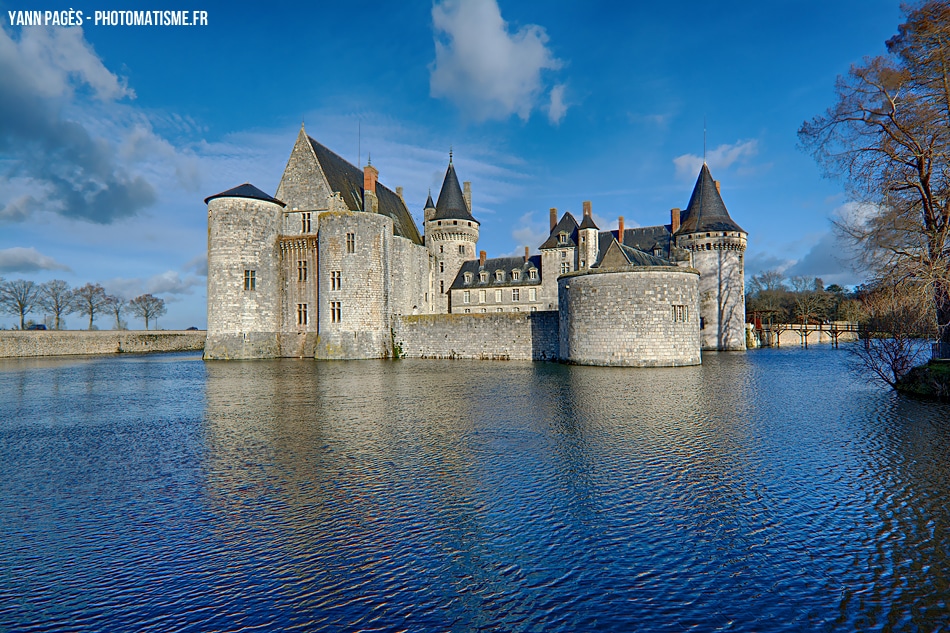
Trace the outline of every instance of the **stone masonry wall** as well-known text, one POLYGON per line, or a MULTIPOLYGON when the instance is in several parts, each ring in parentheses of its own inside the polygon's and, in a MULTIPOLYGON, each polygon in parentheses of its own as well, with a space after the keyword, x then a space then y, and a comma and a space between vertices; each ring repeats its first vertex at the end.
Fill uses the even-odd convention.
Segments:
POLYGON ((738 351, 745 350, 745 319, 744 254, 746 239, 743 233, 735 232, 712 232, 683 235, 678 238, 678 245, 692 251, 692 264, 700 273, 700 308, 703 319, 701 331, 703 350, 738 351))
POLYGON ((403 316, 394 318, 393 337, 394 345, 406 358, 447 358, 501 360, 556 360, 558 344, 558 316, 556 311, 530 313, 506 313, 403 316))
POLYGON ((0 331, 0 358, 72 355, 88 355, 122 353, 166 352, 200 350, 204 348, 206 332, 202 331, 83 331, 72 330, 68 331, 0 331))
POLYGON ((392 290, 392 309, 395 314, 409 315, 416 314, 428 314, 433 312, 433 296, 431 290, 431 275, 430 254, 428 249, 402 237, 394 236, 392 240, 391 286, 392 290))
POLYGON ((698 275, 695 270, 671 267, 633 267, 614 271, 595 270, 565 275, 559 279, 560 295, 560 359, 577 364, 653 367, 695 365, 701 363, 699 328, 698 275))

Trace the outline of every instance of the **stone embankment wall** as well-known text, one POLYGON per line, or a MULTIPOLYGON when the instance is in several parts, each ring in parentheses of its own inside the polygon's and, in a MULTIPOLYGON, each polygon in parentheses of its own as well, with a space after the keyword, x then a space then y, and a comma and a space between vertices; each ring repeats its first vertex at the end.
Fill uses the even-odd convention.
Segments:
POLYGON ((0 331, 0 358, 72 355, 88 355, 122 353, 166 352, 201 350, 204 348, 206 331, 83 331, 71 330, 69 331, 0 331))
POLYGON ((543 312, 430 315, 407 316, 395 317, 393 339, 397 351, 407 358, 440 358, 518 360, 553 360, 557 358, 558 348, 558 315, 556 311, 543 312))

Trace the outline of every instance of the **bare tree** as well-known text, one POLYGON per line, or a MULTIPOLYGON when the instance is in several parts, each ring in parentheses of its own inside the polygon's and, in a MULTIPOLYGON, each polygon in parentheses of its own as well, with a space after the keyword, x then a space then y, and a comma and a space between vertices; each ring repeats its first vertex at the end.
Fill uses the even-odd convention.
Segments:
POLYGON ((129 301, 129 309, 137 316, 144 319, 145 329, 149 330, 149 323, 150 319, 155 319, 167 313, 164 300, 149 294, 144 294, 129 301))
POLYGON ((62 317, 75 311, 76 305, 76 296, 68 283, 62 280, 51 280, 39 285, 38 305, 54 317, 54 329, 61 330, 62 317))
POLYGON ((113 295, 107 295, 104 305, 104 309, 115 317, 115 329, 120 330, 125 329, 121 316, 127 305, 125 301, 118 297, 113 295))
POLYGON ((107 296, 103 287, 98 284, 88 283, 80 288, 76 289, 75 294, 77 298, 77 311, 81 314, 89 316, 89 322, 88 329, 92 330, 94 326, 94 320, 96 315, 103 311, 106 306, 106 300, 107 296))
POLYGON ((861 204, 861 212, 840 219, 839 230, 857 246, 866 267, 886 286, 896 287, 906 282, 926 287, 931 316, 936 322, 939 342, 950 346, 950 5, 944 0, 930 0, 914 6, 905 6, 906 22, 899 26, 899 33, 887 42, 888 55, 868 59, 837 80, 837 103, 824 114, 802 125, 798 134, 803 147, 810 150, 829 175, 844 178, 853 200, 861 204))
POLYGON ((25 329, 25 315, 31 312, 36 305, 39 295, 39 287, 32 281, 19 279, 3 283, 0 287, 0 309, 7 313, 20 316, 20 330, 25 329))

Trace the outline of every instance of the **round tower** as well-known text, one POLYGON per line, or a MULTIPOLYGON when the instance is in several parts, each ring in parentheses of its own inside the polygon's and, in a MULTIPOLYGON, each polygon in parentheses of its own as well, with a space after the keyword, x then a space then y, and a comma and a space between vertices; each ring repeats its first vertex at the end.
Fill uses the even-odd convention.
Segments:
POLYGON ((280 275, 277 241, 284 203, 247 183, 205 199, 208 209, 208 265, 207 288, 208 324, 204 355, 205 359, 271 358, 279 356, 280 306, 280 275))
POLYGON ((744 254, 747 243, 747 233, 732 220, 721 197, 719 183, 713 179, 707 165, 703 164, 686 210, 681 215, 680 228, 673 233, 677 246, 690 251, 692 266, 700 272, 699 288, 702 350, 741 351, 746 350, 745 333, 744 254))
POLYGON ((457 177, 450 152, 449 163, 437 202, 433 208, 430 195, 425 213, 425 243, 433 259, 435 268, 433 274, 435 299, 434 308, 437 313, 449 313, 449 291, 463 263, 476 257, 476 246, 479 235, 479 223, 471 214, 470 201, 463 193, 457 177))

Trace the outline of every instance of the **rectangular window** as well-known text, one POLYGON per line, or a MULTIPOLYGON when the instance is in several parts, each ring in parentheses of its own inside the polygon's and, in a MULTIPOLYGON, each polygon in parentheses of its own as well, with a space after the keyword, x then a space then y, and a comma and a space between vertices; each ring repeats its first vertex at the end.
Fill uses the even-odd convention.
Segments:
POLYGON ((463 303, 468 304, 470 303, 471 295, 470 291, 466 289, 463 293, 463 303))
POLYGON ((684 305, 671 305, 671 318, 673 322, 689 322, 689 315, 688 306, 684 305))
POLYGON ((297 319, 298 325, 308 325, 308 304, 302 303, 304 304, 297 304, 297 319))
POLYGON ((444 272, 444 262, 440 262, 439 265, 439 267, 440 273, 444 272))
POLYGON ((512 278, 515 282, 520 280, 520 271, 518 270, 513 270, 512 273, 512 278))
POLYGON ((503 312, 503 308, 499 307, 500 308, 496 308, 496 312, 503 312))
POLYGON ((355 233, 346 233, 346 247, 347 253, 355 253, 355 233))
POLYGON ((465 314, 467 314, 471 313, 471 310, 467 308, 464 311, 465 314))
POLYGON ((528 290, 529 296, 529 301, 533 301, 531 302, 537 301, 537 291, 534 287, 528 290))
POLYGON ((308 278, 308 262, 304 260, 299 261, 297 266, 298 270, 298 282, 306 282, 308 278))
POLYGON ((512 301, 515 302, 520 301, 520 289, 512 289, 512 301))
POLYGON ((458 250, 460 255, 464 255, 465 253, 465 246, 463 245, 459 245, 458 250))
POLYGON ((571 271, 570 263, 568 262, 562 262, 560 266, 560 271, 562 275, 571 271))
POLYGON ((244 291, 254 291, 256 288, 256 271, 246 269, 244 272, 244 291))
POLYGON ((537 279, 537 270, 532 268, 529 272, 529 277, 532 281, 533 280, 537 279))
POLYGON ((302 228, 302 233, 311 233, 311 212, 305 212, 301 214, 302 228))
POLYGON ((341 271, 331 271, 330 274, 331 286, 331 290, 336 291, 341 290, 341 271))
POLYGON ((440 281, 440 292, 444 293, 445 292, 444 287, 444 281, 440 281))
POLYGON ((486 298, 486 290, 479 290, 479 303, 485 303, 487 299, 486 298))
POLYGON ((341 323, 341 316, 342 310, 340 301, 330 301, 331 321, 333 323, 341 323))
POLYGON ((495 302, 499 304, 502 300, 502 290, 498 289, 500 290, 495 290, 495 302))

